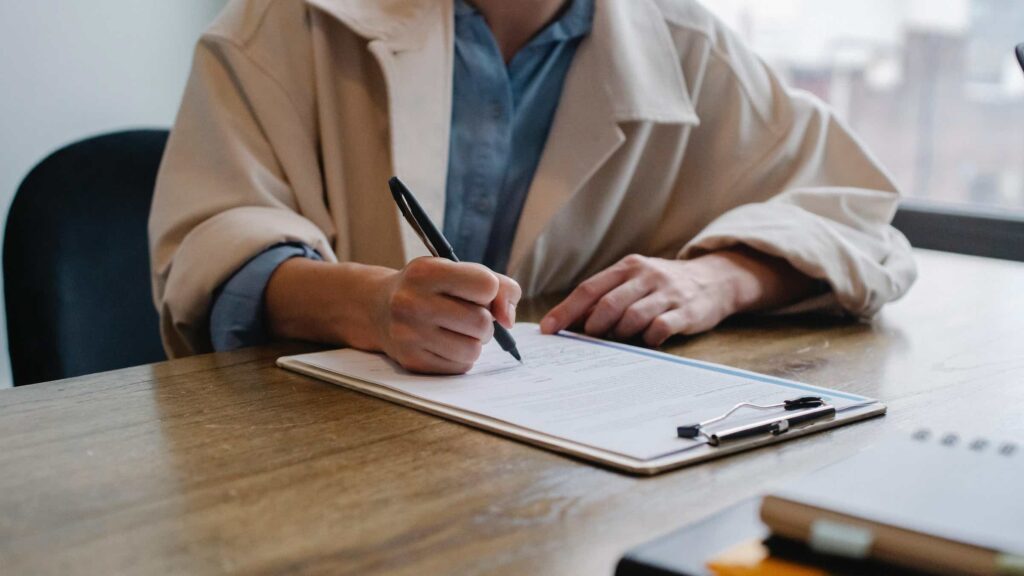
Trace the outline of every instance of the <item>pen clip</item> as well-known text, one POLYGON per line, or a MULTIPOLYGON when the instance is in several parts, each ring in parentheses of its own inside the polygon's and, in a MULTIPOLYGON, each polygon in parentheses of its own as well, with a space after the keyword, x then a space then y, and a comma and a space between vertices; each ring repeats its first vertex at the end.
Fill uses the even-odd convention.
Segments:
POLYGON ((393 196, 403 216, 417 234, 432 256, 439 257, 439 253, 414 216, 405 196, 396 192, 393 196))

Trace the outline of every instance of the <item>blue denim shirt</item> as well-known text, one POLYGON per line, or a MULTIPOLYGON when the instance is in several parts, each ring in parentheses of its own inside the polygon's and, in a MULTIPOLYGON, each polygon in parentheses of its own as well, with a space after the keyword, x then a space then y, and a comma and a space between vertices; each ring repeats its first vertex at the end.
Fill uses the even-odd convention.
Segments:
MULTIPOLYGON (((507 64, 482 14, 465 0, 455 0, 455 32, 452 117, 445 211, 444 233, 462 261, 479 262, 498 272, 505 272, 522 208, 546 142, 569 67, 580 42, 591 30, 595 0, 573 0, 558 18, 522 47, 507 64)), ((266 343, 269 339, 265 326, 263 294, 272 274, 281 263, 292 257, 320 258, 310 247, 286 244, 272 247, 243 265, 215 294, 210 316, 210 333, 214 348, 219 351, 266 343)))
POLYGON ((545 145, 567 73, 579 42, 590 32, 593 14, 593 0, 574 0, 557 20, 545 28, 516 53, 506 65, 495 40, 482 14, 462 0, 457 0, 455 12, 455 43, 453 89, 453 107, 445 210, 444 233, 461 260, 482 263, 498 272, 506 272, 512 243, 524 202, 545 145))

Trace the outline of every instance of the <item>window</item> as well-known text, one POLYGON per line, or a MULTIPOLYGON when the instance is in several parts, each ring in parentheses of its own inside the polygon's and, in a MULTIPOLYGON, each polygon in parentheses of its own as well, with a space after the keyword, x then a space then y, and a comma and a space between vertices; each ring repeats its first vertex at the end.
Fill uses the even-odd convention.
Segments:
POLYGON ((791 86, 812 92, 830 103, 889 170, 908 198, 1024 215, 1024 76, 1014 57, 1013 47, 1024 40, 1024 1, 1012 0, 705 0, 705 4, 738 32, 791 86))

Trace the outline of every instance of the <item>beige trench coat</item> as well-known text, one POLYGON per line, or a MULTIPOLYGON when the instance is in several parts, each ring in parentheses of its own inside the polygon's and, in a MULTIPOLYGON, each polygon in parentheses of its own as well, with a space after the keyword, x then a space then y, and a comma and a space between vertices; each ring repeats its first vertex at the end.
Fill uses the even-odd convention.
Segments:
MULTIPOLYGON (((831 294, 798 305, 795 309, 833 309, 868 317, 907 290, 916 276, 908 242, 889 225, 899 199, 887 174, 825 106, 809 95, 788 90, 736 36, 693 0, 597 0, 593 31, 577 50, 513 243, 509 271, 528 296, 566 290, 630 253, 680 259, 741 243, 782 258, 831 286, 831 294)), ((234 0, 198 43, 190 81, 160 169, 150 223, 154 292, 167 351, 174 357, 209 350, 208 317, 212 292, 248 260, 277 242, 304 242, 328 259, 397 267, 427 252, 396 211, 385 181, 395 173, 405 180, 437 223, 443 220, 452 89, 453 0, 234 0)))

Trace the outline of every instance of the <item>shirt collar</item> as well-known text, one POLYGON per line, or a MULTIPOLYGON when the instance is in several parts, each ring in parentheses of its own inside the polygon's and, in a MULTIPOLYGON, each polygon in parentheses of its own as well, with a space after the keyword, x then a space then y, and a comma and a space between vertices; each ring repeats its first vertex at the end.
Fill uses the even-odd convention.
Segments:
MULTIPOLYGON (((526 44, 523 48, 540 46, 545 44, 563 42, 583 37, 589 34, 593 25, 594 7, 594 0, 570 0, 568 6, 556 20, 548 25, 526 44)), ((455 0, 455 17, 459 18, 479 14, 478 10, 466 0, 455 0)))
POLYGON ((456 17, 464 17, 470 15, 476 14, 477 12, 476 8, 468 3, 467 0, 455 0, 454 7, 454 12, 456 17))

